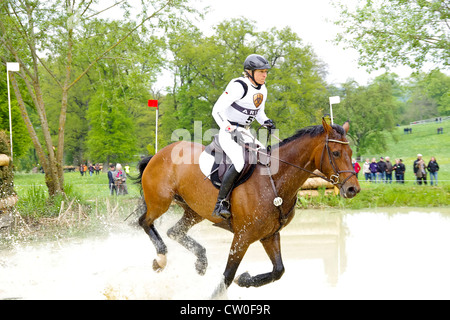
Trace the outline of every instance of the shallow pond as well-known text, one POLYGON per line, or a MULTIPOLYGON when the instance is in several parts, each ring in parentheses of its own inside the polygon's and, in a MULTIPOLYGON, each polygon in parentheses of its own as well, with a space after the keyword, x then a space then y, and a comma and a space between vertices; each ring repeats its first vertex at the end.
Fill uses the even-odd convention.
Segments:
MULTIPOLYGON (((241 288, 233 283, 228 290, 228 299, 450 299, 450 208, 391 208, 345 212, 337 210, 299 210, 291 224, 282 230, 281 235, 283 259, 286 271, 281 280, 259 288, 241 288)), ((125 224, 120 225, 107 236, 16 246, 12 249, 0 252, 0 299, 208 299, 223 273, 232 237, 231 233, 211 226, 209 222, 203 222, 192 229, 190 234, 206 248, 209 261, 206 276, 197 275, 194 268, 195 258, 182 247, 165 236, 165 231, 175 223, 178 216, 168 213, 156 224, 168 247, 168 265, 162 273, 154 273, 151 267, 155 252, 148 238, 142 230, 125 224)), ((252 275, 269 272, 272 266, 261 245, 255 242, 250 248, 239 267, 238 274, 248 271, 252 275)))

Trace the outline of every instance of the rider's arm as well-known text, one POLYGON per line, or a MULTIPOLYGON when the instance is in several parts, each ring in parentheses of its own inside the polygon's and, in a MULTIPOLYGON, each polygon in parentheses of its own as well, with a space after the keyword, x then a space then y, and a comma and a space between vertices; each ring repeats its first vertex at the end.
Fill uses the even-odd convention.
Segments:
POLYGON ((227 119, 226 111, 234 102, 241 99, 244 93, 243 86, 239 83, 232 81, 227 87, 225 91, 219 98, 213 107, 212 114, 216 122, 222 130, 226 128, 231 125, 227 119))
POLYGON ((256 117, 256 120, 262 125, 269 119, 265 113, 264 106, 264 102, 261 107, 259 108, 261 108, 258 113, 256 117))

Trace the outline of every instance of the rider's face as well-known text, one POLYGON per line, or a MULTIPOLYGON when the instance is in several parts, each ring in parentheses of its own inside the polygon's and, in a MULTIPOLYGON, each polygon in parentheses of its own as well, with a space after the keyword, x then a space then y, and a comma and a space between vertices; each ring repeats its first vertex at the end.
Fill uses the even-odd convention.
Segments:
POLYGON ((267 69, 264 69, 260 70, 255 70, 254 73, 254 77, 257 83, 262 85, 263 84, 265 83, 266 78, 268 74, 268 70, 267 69))

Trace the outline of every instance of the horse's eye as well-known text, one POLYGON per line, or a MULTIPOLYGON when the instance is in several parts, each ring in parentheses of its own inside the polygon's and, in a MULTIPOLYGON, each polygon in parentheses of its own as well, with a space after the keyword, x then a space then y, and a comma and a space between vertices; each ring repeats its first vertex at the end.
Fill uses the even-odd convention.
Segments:
POLYGON ((337 157, 336 158, 340 156, 340 152, 339 151, 335 151, 331 153, 333 153, 333 156, 337 157))

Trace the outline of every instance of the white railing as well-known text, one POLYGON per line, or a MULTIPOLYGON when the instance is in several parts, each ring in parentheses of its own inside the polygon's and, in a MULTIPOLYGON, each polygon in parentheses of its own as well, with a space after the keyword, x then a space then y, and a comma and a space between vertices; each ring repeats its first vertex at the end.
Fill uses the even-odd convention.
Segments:
POLYGON ((450 120, 450 116, 446 116, 444 117, 436 117, 428 119, 415 121, 414 122, 410 122, 410 125, 420 124, 429 123, 439 123, 445 121, 450 120))

